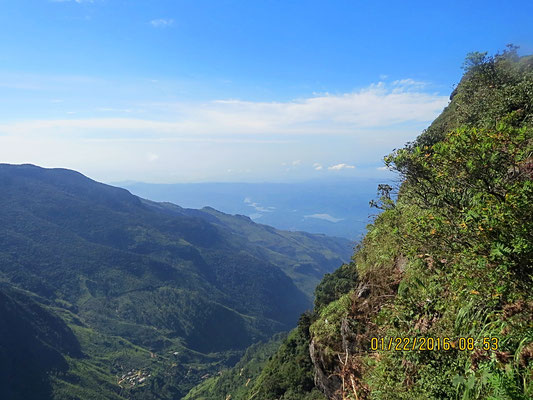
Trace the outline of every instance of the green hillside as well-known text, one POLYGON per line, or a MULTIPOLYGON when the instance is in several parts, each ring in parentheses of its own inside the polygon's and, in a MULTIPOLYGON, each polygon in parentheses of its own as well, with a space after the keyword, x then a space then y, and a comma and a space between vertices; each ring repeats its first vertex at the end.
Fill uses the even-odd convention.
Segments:
MULTIPOLYGON (((81 352, 77 357, 53 346, 62 358, 62 368, 42 369, 45 382, 42 387, 58 398, 179 398, 203 377, 235 362, 248 345, 294 327, 300 313, 311 306, 310 294, 322 275, 346 258, 350 251, 350 241, 300 233, 282 232, 266 226, 256 225, 246 217, 230 216, 211 210, 187 210, 174 205, 149 202, 132 195, 125 190, 97 183, 74 171, 2 164, 0 168, 0 281, 24 291, 43 307, 42 313, 58 320, 52 324, 73 333, 81 352)), ((27 379, 23 373, 17 379, 27 379)))
POLYGON ((533 398, 533 57, 518 57, 512 46, 496 57, 474 52, 466 58, 464 78, 452 94, 449 106, 418 139, 386 157, 385 163, 400 174, 403 182, 400 187, 379 186, 380 198, 372 203, 383 211, 368 228, 368 232, 349 264, 327 276, 317 288, 314 312, 306 316, 259 372, 253 375, 253 383, 246 388, 223 385, 222 377, 194 389, 189 398, 218 399, 319 399, 318 390, 328 399, 366 399, 395 400, 459 399, 524 400, 533 398))
POLYGON ((0 327, 0 376, 2 376, 2 397, 8 399, 40 399, 44 395, 51 396, 52 389, 46 375, 51 371, 66 371, 69 367, 64 355, 75 357, 81 356, 80 344, 73 333, 68 327, 63 320, 47 310, 29 297, 2 284, 0 288, 0 313, 2 320, 0 327))

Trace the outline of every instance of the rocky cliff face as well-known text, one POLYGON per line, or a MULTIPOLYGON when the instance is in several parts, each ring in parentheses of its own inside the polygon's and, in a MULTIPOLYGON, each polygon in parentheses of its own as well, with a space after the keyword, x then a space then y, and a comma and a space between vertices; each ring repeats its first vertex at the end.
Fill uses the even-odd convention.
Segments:
POLYGON ((314 381, 317 388, 329 399, 338 399, 339 397, 342 386, 342 381, 336 374, 332 375, 329 374, 329 370, 333 367, 334 371, 336 368, 331 363, 326 361, 325 354, 313 339, 309 346, 309 351, 314 369, 314 381))
POLYGON ((337 301, 336 307, 326 308, 323 312, 321 318, 316 321, 310 330, 312 334, 309 350, 314 369, 315 385, 325 394, 328 399, 337 400, 345 399, 346 393, 351 393, 355 398, 364 399, 370 391, 362 379, 364 366, 361 360, 361 356, 369 352, 371 339, 380 335, 379 326, 372 320, 375 315, 395 297, 402 276, 406 261, 405 257, 399 255, 395 259, 391 267, 383 270, 380 274, 374 274, 364 275, 354 289, 337 301))

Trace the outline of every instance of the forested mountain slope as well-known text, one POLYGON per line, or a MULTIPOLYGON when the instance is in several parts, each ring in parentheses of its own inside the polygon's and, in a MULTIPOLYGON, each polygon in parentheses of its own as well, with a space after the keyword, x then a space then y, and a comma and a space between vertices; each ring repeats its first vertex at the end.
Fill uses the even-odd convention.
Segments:
POLYGON ((491 57, 478 53, 469 54, 465 64, 465 75, 452 96, 449 106, 418 139, 386 157, 384 162, 404 179, 400 188, 380 186, 381 197, 373 203, 383 211, 368 228, 368 232, 349 264, 327 276, 317 288, 314 312, 301 318, 299 326, 264 365, 261 371, 250 376, 246 388, 221 385, 222 378, 214 378, 192 392, 192 399, 299 399, 387 399, 492 399, 527 400, 533 396, 533 57, 518 57, 514 48, 510 46, 504 53, 491 57))
POLYGON ((80 345, 75 336, 62 319, 49 312, 28 296, 5 285, 0 285, 0 313, 2 324, 0 324, 0 374, 3 384, 1 388, 2 398, 7 399, 19 398, 30 399, 40 399, 51 395, 52 389, 46 374, 52 370, 65 371, 69 367, 63 355, 81 356, 80 345))
MULTIPOLYGON (((61 354, 68 366, 63 365, 50 377, 52 392, 64 396, 97 393, 99 398, 178 398, 204 375, 216 371, 221 363, 231 363, 252 343, 294 326, 300 313, 311 306, 309 294, 323 274, 345 259, 350 250, 350 241, 302 233, 282 232, 269 227, 256 225, 246 217, 230 216, 211 210, 187 210, 174 205, 149 202, 132 195, 125 190, 97 183, 74 171, 2 164, 0 170, 0 281, 24 291, 42 306, 42 314, 61 317, 80 344, 80 354, 61 354), (131 370, 151 375, 119 384, 122 375, 131 370)), ((24 317, 12 324, 24 324, 24 317)))
POLYGON ((369 221, 369 214, 373 212, 368 205, 368 199, 374 196, 377 184, 382 182, 377 178, 335 178, 329 175, 326 179, 320 179, 301 182, 281 183, 262 182, 258 183, 196 183, 162 184, 135 182, 116 183, 116 186, 122 187, 140 197, 161 202, 167 201, 189 208, 202 208, 208 205, 220 211, 230 214, 239 214, 248 216, 256 222, 269 225, 279 229, 292 231, 297 230, 314 233, 323 233, 329 236, 338 236, 357 240, 361 238, 369 221))

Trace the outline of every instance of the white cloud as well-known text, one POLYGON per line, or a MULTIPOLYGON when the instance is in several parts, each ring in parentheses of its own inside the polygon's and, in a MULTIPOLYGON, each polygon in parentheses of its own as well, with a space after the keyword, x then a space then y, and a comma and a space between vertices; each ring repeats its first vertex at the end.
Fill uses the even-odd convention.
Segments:
POLYGON ((214 102, 204 111, 207 118, 215 119, 224 125, 238 121, 237 128, 243 127, 255 131, 283 131, 293 133, 325 133, 333 131, 337 133, 350 133, 356 128, 382 127, 413 121, 431 121, 444 107, 448 101, 447 96, 440 96, 411 90, 419 83, 412 81, 412 86, 406 81, 389 89, 382 82, 361 91, 338 95, 325 94, 283 103, 277 102, 252 102, 237 100, 222 100, 214 102))
MULTIPOLYGON (((336 95, 324 94, 302 99, 284 102, 258 102, 238 100, 218 100, 202 103, 163 103, 143 104, 143 115, 150 115, 150 110, 157 114, 164 112, 164 121, 147 118, 139 118, 139 112, 132 112, 130 118, 104 118, 26 121, 0 125, 0 131, 5 134, 16 134, 24 132, 55 135, 59 132, 70 132, 77 135, 84 131, 89 132, 91 136, 98 136, 98 132, 105 133, 106 137, 124 136, 125 131, 138 138, 141 133, 147 138, 155 134, 166 137, 208 135, 327 135, 354 135, 369 136, 367 130, 386 129, 390 131, 396 126, 411 123, 419 124, 429 122, 437 116, 447 104, 448 97, 410 89, 418 83, 408 78, 389 88, 382 82, 356 92, 336 95)), ((136 110, 136 104, 122 110, 136 110)))
POLYGON ((417 81, 410 78, 404 79, 396 80, 392 82, 393 89, 393 93, 401 93, 407 91, 413 91, 420 90, 427 86, 427 83, 422 81, 417 81))
POLYGON ((299 165, 301 164, 301 160, 294 160, 296 161, 292 161, 292 165, 295 166, 299 165))
POLYGON ((161 18, 159 19, 155 19, 150 21, 150 23, 153 27, 158 28, 164 28, 172 26, 174 24, 174 20, 173 19, 161 18))
POLYGON ((244 203, 253 208, 257 211, 261 213, 262 212, 271 212, 277 208, 271 206, 267 207, 260 206, 258 203, 251 201, 253 200, 249 197, 245 197, 244 202, 244 203))
POLYGON ((147 158, 149 162, 153 162, 157 160, 158 158, 159 160, 159 156, 157 154, 153 153, 148 153, 147 156, 147 158))
MULTIPOLYGON (((354 92, 342 94, 319 94, 289 101, 271 101, 218 100, 199 102, 146 102, 141 98, 118 102, 92 103, 86 107, 68 98, 54 106, 56 115, 63 113, 64 117, 42 119, 38 117, 4 118, 0 123, 0 157, 4 162, 17 163, 29 162, 45 166, 74 168, 105 181, 115 181, 131 179, 164 182, 215 180, 275 180, 312 178, 331 165, 332 172, 362 174, 364 165, 371 165, 374 173, 383 155, 413 139, 448 104, 448 97, 425 92, 408 80, 398 85, 379 83, 354 92), (148 151, 160 157, 146 169, 148 151), (359 168, 351 169, 345 164, 337 164, 343 161, 357 160, 359 168), (306 168, 293 166, 293 161, 300 161, 306 168), (66 115, 67 110, 75 110, 76 114, 66 115)), ((5 83, 22 81, 48 92, 56 84, 74 93, 76 87, 107 87, 106 81, 83 77, 57 77, 45 82, 31 76, 27 79, 5 79, 5 83)), ((63 99, 63 91, 60 96, 48 93, 45 99, 63 99)))
POLYGON ((381 167, 376 168, 377 170, 382 171, 388 171, 389 169, 389 168, 385 166, 381 166, 381 167))
POLYGON ((354 169, 355 167, 356 166, 345 164, 346 163, 343 163, 339 164, 328 167, 328 170, 341 171, 339 170, 346 169, 354 169))
POLYGON ((305 218, 312 218, 324 220, 335 223, 339 222, 345 219, 341 218, 336 218, 328 214, 324 213, 321 214, 317 213, 318 214, 306 215, 305 218))

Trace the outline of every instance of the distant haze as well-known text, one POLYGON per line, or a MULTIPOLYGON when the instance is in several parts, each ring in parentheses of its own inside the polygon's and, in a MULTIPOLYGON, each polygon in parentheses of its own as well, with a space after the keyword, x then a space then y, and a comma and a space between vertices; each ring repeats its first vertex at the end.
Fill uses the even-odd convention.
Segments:
POLYGON ((174 184, 123 183, 118 185, 141 197, 157 201, 165 201, 174 203, 183 207, 198 208, 209 206, 227 213, 246 215, 258 223, 270 225, 280 229, 305 231, 343 237, 353 240, 360 239, 373 214, 377 214, 377 210, 369 208, 369 201, 376 197, 377 184, 385 181, 376 179, 363 179, 359 178, 328 181, 313 181, 294 183, 220 183, 174 184))

